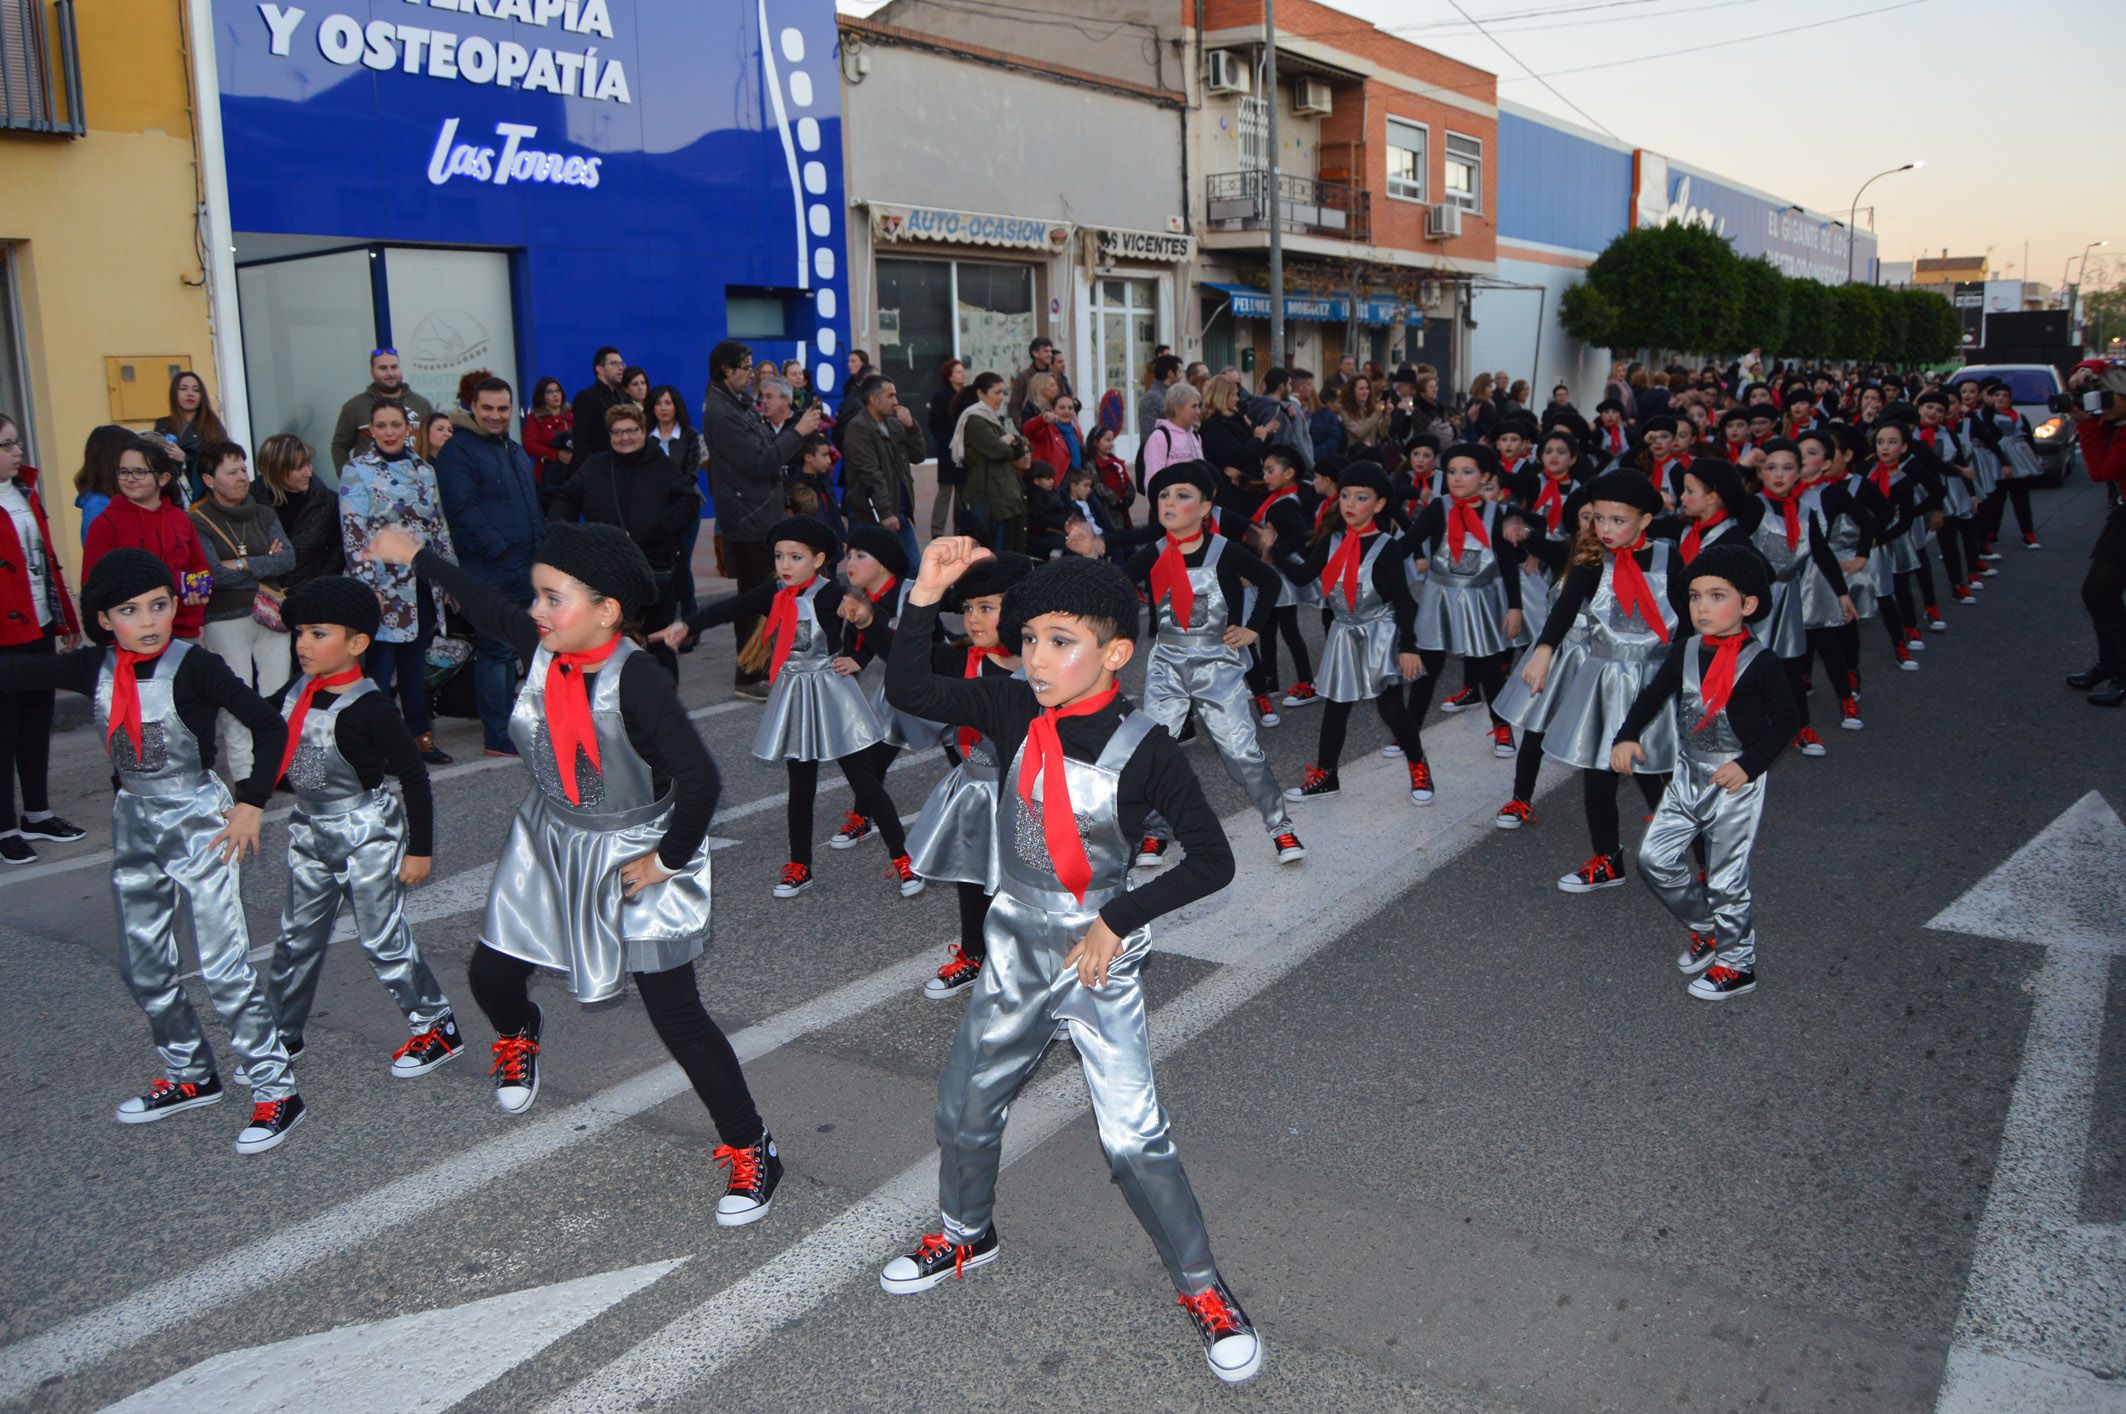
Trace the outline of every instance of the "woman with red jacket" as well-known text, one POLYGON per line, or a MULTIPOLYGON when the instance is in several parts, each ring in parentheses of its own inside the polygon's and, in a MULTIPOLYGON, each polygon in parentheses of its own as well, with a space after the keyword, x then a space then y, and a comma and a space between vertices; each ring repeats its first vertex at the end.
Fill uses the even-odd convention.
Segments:
POLYGON ((523 445, 537 465, 539 494, 542 509, 550 505, 554 495, 572 474, 573 414, 565 390, 558 379, 549 376, 540 379, 533 391, 530 407, 523 421, 523 445))
POLYGON ((211 587, 211 573, 192 520, 181 502, 164 496, 176 471, 163 444, 143 437, 121 452, 115 476, 119 494, 91 524, 84 550, 82 572, 85 578, 103 554, 120 547, 145 549, 170 565, 181 592, 173 630, 178 639, 198 640, 211 587))
MULTIPOLYGON (((19 428, 11 418, 0 412, 0 655, 53 656, 56 642, 63 638, 68 649, 77 645, 78 622, 55 556, 34 468, 25 464, 19 428)), ((38 857, 24 837, 68 843, 82 838, 84 831, 51 813, 46 783, 55 693, 45 690, 0 694, 0 863, 33 864, 38 857), (20 778, 23 816, 17 821, 15 786, 20 778)))

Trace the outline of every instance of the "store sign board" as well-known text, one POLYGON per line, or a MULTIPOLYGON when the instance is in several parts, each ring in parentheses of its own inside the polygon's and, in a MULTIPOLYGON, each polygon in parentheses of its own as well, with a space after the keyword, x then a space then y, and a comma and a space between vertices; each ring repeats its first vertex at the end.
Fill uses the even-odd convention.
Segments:
POLYGON ((1767 260, 1787 275, 1836 285, 1848 279, 1849 244, 1852 278, 1865 282, 1872 278, 1877 242, 1871 233, 1851 234, 1843 222, 1728 185, 1704 174, 1681 168, 1661 156, 1641 149, 1637 155, 1638 188, 1634 195, 1634 224, 1641 227, 1674 224, 1698 225, 1728 238, 1738 257, 1767 260))
POLYGON ((871 204, 873 234, 882 242, 891 243, 916 240, 1059 252, 1067 246, 1074 227, 1067 223, 1038 218, 977 213, 922 206, 883 205, 871 204))
POLYGON ((1191 258, 1195 246, 1191 236, 1104 228, 1098 233, 1100 252, 1104 259, 1172 263, 1179 263, 1191 258))
MULTIPOLYGON (((1349 322, 1352 305, 1347 296, 1287 294, 1284 301, 1285 319, 1318 322, 1349 322)), ((1424 317, 1411 306, 1389 297, 1371 295, 1359 302, 1359 322, 1368 325, 1406 324, 1421 327, 1424 317)), ((1206 287, 1220 291, 1228 298, 1233 318, 1269 319, 1272 306, 1268 292, 1239 286, 1207 282, 1206 287)))

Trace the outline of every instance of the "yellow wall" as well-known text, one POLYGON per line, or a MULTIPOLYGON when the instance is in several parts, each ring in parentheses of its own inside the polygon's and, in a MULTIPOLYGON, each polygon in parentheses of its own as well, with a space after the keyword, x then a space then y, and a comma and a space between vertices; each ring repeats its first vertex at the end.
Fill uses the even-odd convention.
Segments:
POLYGON ((186 51, 181 0, 90 0, 75 7, 87 136, 76 139, 0 131, 0 241, 10 242, 16 263, 31 404, 26 411, 43 476, 46 506, 70 582, 78 588, 79 534, 71 484, 85 436, 109 418, 104 359, 116 355, 185 355, 218 398, 206 296, 195 244, 196 180, 186 51))

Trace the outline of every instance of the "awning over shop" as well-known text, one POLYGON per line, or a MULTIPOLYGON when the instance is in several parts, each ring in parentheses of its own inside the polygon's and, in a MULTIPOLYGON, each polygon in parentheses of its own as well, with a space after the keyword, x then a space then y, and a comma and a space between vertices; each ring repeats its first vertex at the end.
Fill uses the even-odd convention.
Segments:
POLYGON ((884 243, 917 240, 1060 252, 1068 246, 1074 227, 1071 223, 1046 219, 961 211, 932 207, 892 205, 868 202, 873 235, 884 243))
MULTIPOLYGON (((1284 301, 1285 319, 1325 322, 1349 322, 1352 303, 1347 295, 1286 294, 1284 301)), ((1422 326, 1423 316, 1411 306, 1392 297, 1375 295, 1362 299, 1358 311, 1359 322, 1368 325, 1408 324, 1422 326)), ((1271 302, 1267 292, 1241 285, 1204 281, 1201 287, 1226 295, 1235 318, 1270 318, 1271 302)))

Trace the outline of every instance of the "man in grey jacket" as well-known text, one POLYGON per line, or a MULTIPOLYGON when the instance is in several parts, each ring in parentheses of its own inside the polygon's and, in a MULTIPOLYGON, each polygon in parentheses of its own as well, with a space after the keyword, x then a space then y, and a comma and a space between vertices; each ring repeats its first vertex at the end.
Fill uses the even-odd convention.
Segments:
MULTIPOLYGON (((773 578, 773 546, 766 536, 786 514, 784 471, 805 439, 820 426, 820 405, 815 403, 779 431, 772 430, 756 409, 749 393, 754 356, 744 342, 726 339, 713 347, 710 357, 710 377, 703 409, 703 425, 717 533, 723 540, 729 567, 741 593, 773 578)), ((766 675, 737 670, 733 691, 746 698, 766 700, 766 675)), ((742 648, 760 622, 757 618, 733 623, 736 644, 742 648)))
POLYGON ((844 513, 852 523, 875 523, 900 537, 911 564, 921 560, 913 525, 913 464, 927 455, 925 440, 910 411, 899 404, 895 383, 874 373, 857 385, 853 395, 861 400, 863 411, 850 424, 844 443, 844 513))
POLYGON ((329 474, 331 483, 336 486, 340 470, 349 464, 355 454, 370 444, 367 429, 370 414, 378 400, 394 400, 406 407, 412 427, 416 432, 423 421, 434 415, 432 404, 424 397, 405 386, 399 358, 394 349, 382 348, 373 351, 370 360, 371 383, 368 387, 345 402, 340 410, 330 445, 331 464, 329 474))

